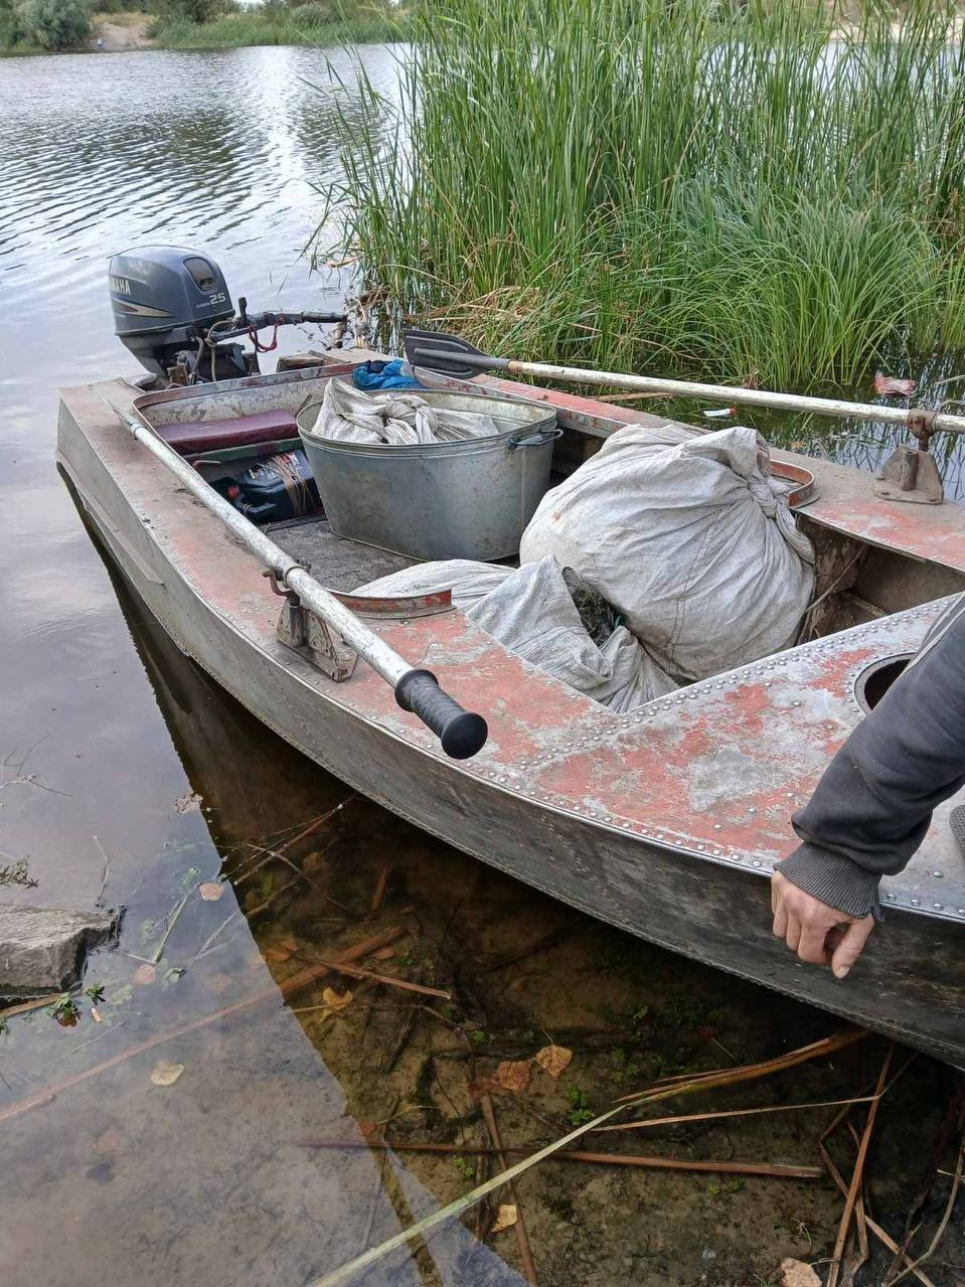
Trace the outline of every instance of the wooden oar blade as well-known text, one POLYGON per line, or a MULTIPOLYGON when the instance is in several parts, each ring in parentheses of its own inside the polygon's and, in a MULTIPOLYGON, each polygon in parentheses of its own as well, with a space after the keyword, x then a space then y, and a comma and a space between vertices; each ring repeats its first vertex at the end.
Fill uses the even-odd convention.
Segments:
POLYGON ((413 368, 418 367, 462 379, 469 379, 480 372, 500 365, 500 361, 482 353, 479 349, 455 335, 431 330, 411 329, 404 333, 404 349, 407 361, 413 368))

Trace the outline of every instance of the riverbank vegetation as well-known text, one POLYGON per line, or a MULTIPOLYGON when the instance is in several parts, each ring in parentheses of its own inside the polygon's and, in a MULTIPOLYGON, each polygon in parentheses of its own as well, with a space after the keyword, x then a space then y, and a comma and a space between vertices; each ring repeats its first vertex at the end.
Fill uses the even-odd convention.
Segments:
POLYGON ((0 53, 14 53, 33 54, 80 46, 91 33, 91 19, 89 7, 84 0, 0 0, 0 53))
POLYGON ((367 285, 410 312, 435 319, 504 354, 583 362, 599 367, 751 380, 786 389, 861 381, 883 354, 965 342, 965 50, 951 38, 960 9, 941 0, 893 8, 867 4, 858 17, 794 0, 710 5, 701 0, 444 0, 418 18, 394 136, 385 144, 387 104, 367 85, 368 120, 343 120, 345 191, 348 212, 340 254, 358 256, 367 285))
POLYGON ((241 8, 230 0, 99 0, 94 12, 86 0, 0 0, 0 54, 29 54, 103 47, 108 50, 129 48, 206 49, 264 45, 317 45, 397 40, 407 37, 407 12, 383 0, 267 0, 256 8, 241 8))
MULTIPOLYGON (((318 45, 345 42, 356 43, 404 39, 407 17, 380 0, 359 3, 355 0, 309 0, 305 3, 294 4, 279 0, 268 0, 256 9, 220 11, 199 15, 186 12, 184 0, 179 0, 169 9, 160 13, 154 29, 154 41, 158 47, 175 49, 236 47, 256 45, 318 45)), ((209 0, 187 0, 187 5, 207 7, 209 0)))

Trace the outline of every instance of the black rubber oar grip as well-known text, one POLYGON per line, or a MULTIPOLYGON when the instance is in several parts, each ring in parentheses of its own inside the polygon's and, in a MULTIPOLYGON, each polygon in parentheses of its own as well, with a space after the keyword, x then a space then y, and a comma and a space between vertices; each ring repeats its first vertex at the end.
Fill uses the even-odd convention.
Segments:
POLYGON ((438 736, 446 754, 455 759, 469 758, 477 753, 485 744, 488 734, 487 723, 482 716, 466 711, 440 688, 436 677, 428 670, 414 669, 405 673, 395 686, 396 700, 403 709, 417 715, 427 727, 438 736))

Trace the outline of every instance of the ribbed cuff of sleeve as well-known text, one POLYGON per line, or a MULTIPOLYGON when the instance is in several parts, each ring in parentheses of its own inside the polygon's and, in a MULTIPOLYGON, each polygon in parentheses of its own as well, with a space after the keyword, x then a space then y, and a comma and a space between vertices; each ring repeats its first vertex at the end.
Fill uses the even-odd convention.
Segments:
POLYGON ((787 879, 810 895, 850 916, 861 917, 871 914, 881 920, 879 893, 880 876, 865 869, 846 857, 805 842, 774 868, 787 879))

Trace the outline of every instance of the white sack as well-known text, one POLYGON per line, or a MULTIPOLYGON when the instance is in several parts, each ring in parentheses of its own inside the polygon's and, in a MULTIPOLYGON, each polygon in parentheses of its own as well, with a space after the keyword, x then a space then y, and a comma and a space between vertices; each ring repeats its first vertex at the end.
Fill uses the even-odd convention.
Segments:
POLYGON ((562 569, 550 555, 537 563, 524 565, 467 611, 467 617, 507 646, 511 651, 580 692, 622 714, 677 688, 625 627, 618 627, 600 649, 589 635, 564 580, 562 569))
POLYGON ((326 384, 318 414, 309 432, 319 437, 361 443, 392 445, 424 444, 496 435, 501 431, 489 416, 433 407, 415 391, 363 392, 347 381, 332 379, 326 384))
POLYGON ((434 594, 446 589, 452 589, 452 602, 456 607, 465 610, 473 606, 485 595, 502 584, 516 570, 509 567, 470 560, 455 559, 443 561, 420 563, 386 576, 358 588, 354 593, 376 597, 434 594))
POLYGON ((632 425, 613 434, 598 453, 543 498, 521 541, 520 559, 525 564, 553 555, 561 566, 570 567, 627 618, 627 624, 665 670, 683 679, 701 679, 778 651, 793 639, 813 588, 813 550, 788 508, 785 488, 771 478, 767 445, 752 428, 734 427, 701 436, 674 425, 658 429, 632 425))
POLYGON ((467 617, 520 657, 618 713, 625 713, 678 687, 625 627, 616 628, 602 647, 598 647, 585 628, 557 562, 550 557, 516 570, 462 559, 418 565, 360 587, 355 593, 377 595, 429 593, 452 587, 454 603, 465 610, 467 617))

